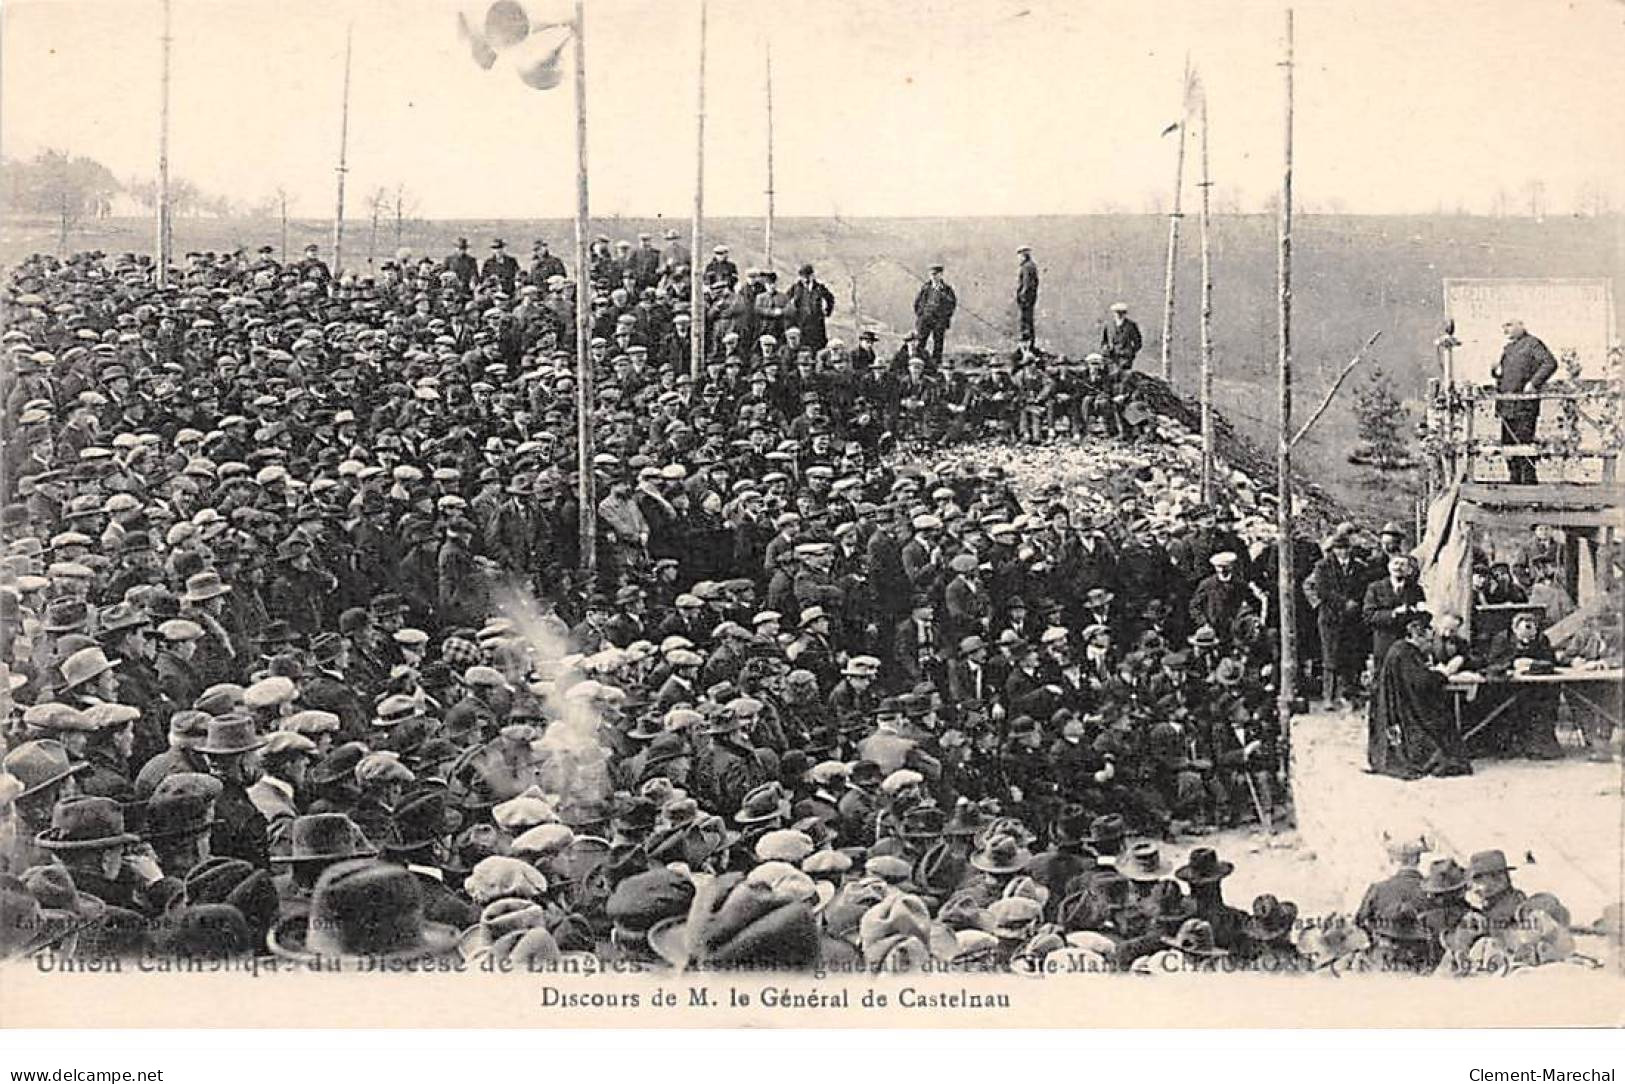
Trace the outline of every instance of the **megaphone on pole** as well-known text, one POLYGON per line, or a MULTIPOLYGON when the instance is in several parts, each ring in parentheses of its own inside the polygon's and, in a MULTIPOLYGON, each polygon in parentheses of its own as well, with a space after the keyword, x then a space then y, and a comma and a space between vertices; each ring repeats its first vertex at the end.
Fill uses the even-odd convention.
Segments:
POLYGON ((521 80, 529 87, 539 90, 546 90, 554 88, 561 82, 562 76, 561 54, 570 39, 567 36, 540 59, 528 62, 516 62, 516 70, 521 80))

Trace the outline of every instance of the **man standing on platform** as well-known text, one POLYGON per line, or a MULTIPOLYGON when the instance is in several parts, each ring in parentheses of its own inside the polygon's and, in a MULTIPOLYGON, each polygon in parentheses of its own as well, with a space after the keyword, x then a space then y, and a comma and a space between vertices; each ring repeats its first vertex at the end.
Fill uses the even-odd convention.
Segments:
MULTIPOLYGON (((1507 340, 1500 359, 1492 373, 1497 382, 1496 389, 1499 394, 1531 393, 1538 391, 1556 371, 1557 361, 1543 342, 1527 332, 1521 320, 1513 319, 1502 324, 1507 340)), ((1502 423, 1503 443, 1517 445, 1534 444, 1540 409, 1539 400, 1498 401, 1495 410, 1502 423)), ((1510 483, 1524 485, 1537 483, 1537 474, 1534 460, 1527 456, 1508 456, 1510 483)))

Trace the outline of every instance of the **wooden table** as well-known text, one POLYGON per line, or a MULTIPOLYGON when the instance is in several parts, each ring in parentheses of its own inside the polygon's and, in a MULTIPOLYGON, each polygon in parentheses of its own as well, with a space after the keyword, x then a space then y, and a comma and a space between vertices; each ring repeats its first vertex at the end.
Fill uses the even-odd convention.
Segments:
POLYGON ((1608 719, 1617 727, 1625 726, 1618 707, 1607 703, 1607 698, 1597 695, 1595 691, 1582 691, 1587 686, 1608 684, 1617 688, 1625 681, 1625 669, 1617 668, 1586 670, 1570 668, 1559 668, 1552 672, 1536 674, 1509 674, 1465 680, 1452 676, 1446 686, 1453 696, 1456 725, 1464 743, 1469 741, 1498 718, 1516 702, 1519 687, 1554 685, 1608 719), (1510 693, 1470 730, 1464 730, 1463 704, 1475 698, 1481 688, 1512 689, 1510 693))

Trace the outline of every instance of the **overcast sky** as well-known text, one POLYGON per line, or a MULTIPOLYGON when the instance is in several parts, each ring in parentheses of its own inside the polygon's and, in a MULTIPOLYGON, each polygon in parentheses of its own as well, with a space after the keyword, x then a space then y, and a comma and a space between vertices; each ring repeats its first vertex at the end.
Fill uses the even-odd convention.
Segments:
MULTIPOLYGON (((1179 112, 1181 70, 1187 51, 1203 77, 1212 117, 1212 168, 1219 207, 1253 209, 1280 183, 1282 5, 1236 0, 1100 3, 1093 0, 709 0, 707 212, 720 215, 761 214, 765 184, 764 45, 771 38, 775 79, 778 212, 789 215, 1052 214, 1154 209, 1172 185, 1174 140, 1158 134, 1179 112)), ((355 47, 349 157, 351 214, 373 186, 406 184, 426 217, 559 217, 573 213, 573 117, 570 79, 547 93, 527 89, 510 69, 478 70, 455 34, 456 0, 174 0, 172 174, 249 203, 285 185, 299 215, 327 217, 332 210, 345 23, 354 21, 355 47)), ((1540 178, 1548 211, 1569 212, 1587 186, 1603 185, 1615 210, 1625 206, 1625 5, 1615 0, 1534 3, 1521 0, 1319 0, 1297 3, 1297 188, 1310 209, 1362 212, 1491 211, 1500 197, 1527 209, 1530 181, 1540 178)), ((122 178, 153 176, 156 162, 161 10, 158 0, 7 0, 0 77, 0 149, 15 157, 53 146, 100 158, 122 178)), ((692 198, 697 0, 587 0, 593 214, 688 216, 692 198)))

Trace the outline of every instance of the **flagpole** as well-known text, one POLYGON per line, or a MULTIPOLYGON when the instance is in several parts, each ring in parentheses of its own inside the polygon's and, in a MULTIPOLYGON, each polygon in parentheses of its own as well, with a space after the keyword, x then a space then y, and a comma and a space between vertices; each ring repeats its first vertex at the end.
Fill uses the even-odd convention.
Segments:
POLYGON ((706 337, 705 300, 700 261, 703 241, 704 194, 705 111, 706 27, 707 6, 706 0, 698 0, 699 16, 699 46, 696 102, 696 170, 691 241, 690 304, 691 326, 690 351, 690 373, 697 380, 703 371, 706 337))
POLYGON ((574 0, 573 44, 576 121, 576 181, 577 195, 575 221, 576 335, 577 378, 576 403, 578 454, 579 548, 580 569, 590 574, 597 570, 597 507, 594 468, 594 444, 591 412, 594 401, 594 370, 589 346, 591 317, 588 257, 589 205, 587 119, 584 31, 584 0, 574 0))
POLYGON ((764 241, 765 255, 765 267, 773 269, 773 240, 775 217, 773 85, 772 69, 771 41, 766 44, 765 74, 766 82, 766 116, 767 130, 766 153, 766 216, 764 241))
POLYGON ((1201 181, 1200 232, 1201 269, 1200 336, 1201 367, 1200 382, 1200 427, 1202 452, 1200 480, 1202 499, 1206 504, 1213 500, 1212 482, 1214 443, 1212 408, 1213 354, 1212 337, 1212 275, 1210 241, 1210 189, 1208 138, 1208 107, 1204 89, 1199 104, 1201 181))
POLYGON ((161 99, 158 161, 156 243, 158 266, 156 270, 156 284, 161 287, 167 285, 169 268, 172 256, 172 227, 169 176, 169 149, 171 62, 171 0, 162 0, 163 32, 161 38, 161 99))
POLYGON ((350 95, 353 23, 347 25, 341 115, 341 134, 338 161, 336 168, 336 207, 333 231, 333 247, 334 251, 332 274, 335 285, 342 275, 345 198, 345 183, 347 168, 348 119, 350 95))
POLYGON ((1279 425, 1277 456, 1278 492, 1277 521, 1277 583, 1280 620, 1278 720, 1288 768, 1290 764, 1292 704, 1296 694, 1296 621, 1291 463, 1292 413, 1291 280, 1291 244, 1293 183, 1293 73, 1294 63, 1293 10, 1286 10, 1284 73, 1284 154, 1281 199, 1278 217, 1278 399, 1279 425))
POLYGON ((1182 110, 1177 132, 1178 144, 1172 210, 1169 219, 1169 229, 1165 273, 1165 292, 1161 347, 1161 378, 1166 382, 1172 382, 1170 350, 1175 309, 1175 281, 1180 222, 1188 111, 1185 100, 1190 79, 1190 63, 1187 55, 1181 92, 1182 110))

